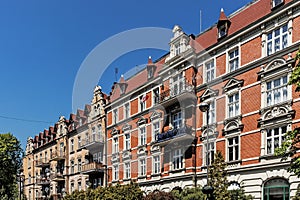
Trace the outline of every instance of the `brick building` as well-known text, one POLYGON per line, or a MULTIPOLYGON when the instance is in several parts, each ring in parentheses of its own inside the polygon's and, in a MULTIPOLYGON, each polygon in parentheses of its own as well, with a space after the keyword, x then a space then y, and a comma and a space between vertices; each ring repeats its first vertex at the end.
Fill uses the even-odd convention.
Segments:
POLYGON ((108 97, 97 87, 94 93, 94 101, 68 119, 61 118, 56 124, 28 141, 27 155, 24 160, 25 194, 32 199, 42 196, 41 192, 47 187, 39 182, 41 175, 47 174, 46 169, 50 169, 49 180, 50 195, 56 195, 61 191, 70 192, 76 189, 86 189, 86 186, 95 186, 118 183, 125 184, 135 180, 147 193, 156 189, 168 191, 179 187, 183 188, 206 184, 207 166, 212 162, 214 154, 217 150, 221 151, 228 165, 230 188, 243 187, 247 193, 252 195, 257 199, 288 199, 293 196, 300 181, 296 176, 287 172, 289 161, 282 161, 274 155, 274 151, 283 141, 285 132, 299 126, 300 117, 299 113, 300 99, 293 86, 287 84, 294 62, 293 58, 300 44, 300 2, 295 0, 256 0, 227 17, 222 9, 217 23, 197 36, 185 34, 180 26, 174 26, 168 54, 153 62, 150 56, 146 68, 125 80, 123 76, 113 86, 108 97), (62 178, 55 179, 51 178, 54 169, 60 169, 62 165, 62 178), (209 104, 209 112, 201 112, 199 108, 201 103, 209 104), (65 157, 53 159, 53 152, 62 152, 65 157), (40 158, 52 158, 49 162, 39 163, 40 158), (98 143, 91 143, 93 135, 97 135, 98 143))
POLYGON ((105 152, 104 143, 105 145, 105 119, 104 106, 106 102, 106 96, 98 85, 94 91, 94 95, 90 105, 86 105, 84 110, 78 110, 76 114, 71 114, 67 120, 62 115, 52 128, 52 126, 40 133, 33 138, 28 138, 25 156, 23 160, 23 172, 25 176, 24 187, 24 194, 29 200, 36 199, 43 199, 47 198, 60 199, 67 193, 77 190, 84 190, 88 187, 95 188, 99 186, 105 186, 107 182, 105 171, 105 160, 102 159, 105 152))
POLYGON ((283 162, 274 155, 274 151, 282 142, 284 133, 299 125, 299 94, 295 93, 293 86, 287 84, 294 62, 293 57, 299 46, 300 32, 299 27, 300 1, 257 0, 249 4, 227 17, 222 9, 219 19, 215 25, 197 36, 185 34, 179 25, 173 28, 174 35, 170 42, 170 53, 154 62, 149 58, 147 67, 127 80, 121 77, 120 81, 113 86, 106 109, 107 117, 107 139, 109 183, 136 181, 147 192, 157 189, 169 191, 175 188, 206 184, 207 165, 212 162, 214 154, 217 150, 221 151, 228 165, 230 188, 242 187, 257 199, 287 199, 295 194, 299 179, 287 172, 289 161, 283 162), (199 105, 204 102, 209 105, 209 114, 200 112, 199 105))

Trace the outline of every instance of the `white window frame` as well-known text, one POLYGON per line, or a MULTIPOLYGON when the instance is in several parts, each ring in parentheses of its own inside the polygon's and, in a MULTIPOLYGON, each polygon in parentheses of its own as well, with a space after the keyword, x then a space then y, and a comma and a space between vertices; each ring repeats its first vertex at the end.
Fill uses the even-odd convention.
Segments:
POLYGON ((112 149, 113 151, 111 152, 116 153, 120 152, 119 151, 119 138, 116 136, 117 137, 113 137, 112 145, 113 145, 112 149))
POLYGON ((71 168, 70 172, 71 170, 71 174, 74 174, 75 172, 75 164, 74 160, 71 160, 70 162, 71 168))
POLYGON ((74 182, 71 182, 71 192, 74 192, 75 190, 75 186, 74 182))
POLYGON ((203 166, 207 166, 207 164, 211 165, 213 160, 214 160, 214 156, 216 152, 216 143, 215 132, 211 129, 206 129, 205 133, 204 134, 205 139, 202 144, 203 144, 203 166), (209 150, 208 157, 208 164, 207 161, 207 142, 209 143, 208 148, 209 146, 208 152, 209 150), (208 137, 207 135, 208 132, 208 137))
POLYGON ((146 158, 141 158, 139 161, 139 176, 146 176, 146 165, 147 167, 146 162, 146 158))
POLYGON ((81 136, 78 136, 78 148, 82 147, 81 146, 81 141, 82 143, 81 139, 81 136))
POLYGON ((117 108, 113 110, 113 124, 116 124, 118 121, 118 108, 117 108))
POLYGON ((139 146, 144 145, 148 144, 147 143, 147 127, 145 125, 141 125, 143 126, 140 126, 138 130, 139 132, 139 146))
POLYGON ((113 165, 113 180, 119 180, 119 166, 117 165, 113 165))
POLYGON ((175 96, 181 94, 184 89, 185 85, 185 80, 184 73, 182 72, 179 73, 173 76, 172 80, 171 89, 170 87, 171 91, 171 96, 175 96))
POLYGON ((102 131, 102 126, 100 123, 97 127, 98 133, 98 137, 100 137, 96 139, 98 140, 102 140, 102 135, 103 129, 102 131))
POLYGON ((275 153, 275 150, 278 146, 279 148, 284 140, 284 136, 286 132, 287 132, 289 128, 288 125, 283 125, 278 127, 273 127, 271 128, 266 130, 265 135, 266 133, 266 143, 265 141, 266 149, 266 155, 271 155, 275 153), (269 152, 268 145, 268 141, 270 141, 272 146, 271 147, 270 151, 269 152), (274 139, 278 139, 278 145, 275 145, 274 141, 276 140, 274 139), (278 135, 275 135, 275 130, 278 129, 278 135), (285 131, 283 130, 284 128, 285 130, 285 131), (271 133, 270 134, 270 135, 267 134, 271 133))
POLYGON ((239 47, 236 47, 234 48, 229 51, 228 52, 228 56, 227 54, 228 60, 228 72, 232 72, 240 68, 240 51, 239 47), (233 52, 233 56, 231 58, 231 56, 233 52), (234 67, 232 68, 231 66, 233 65, 234 67))
POLYGON ((283 3, 285 1, 283 0, 272 0, 272 8, 274 8, 283 3))
POLYGON ((216 99, 214 98, 212 99, 210 99, 206 101, 205 102, 209 104, 208 120, 208 123, 207 120, 207 115, 206 117, 207 113, 205 112, 203 112, 203 124, 211 124, 209 125, 216 123, 216 115, 217 117, 216 108, 216 99), (213 117, 213 118, 211 117, 212 115, 213 117))
POLYGON ((286 74, 279 77, 272 79, 266 81, 266 92, 265 90, 266 96, 266 106, 270 106, 287 101, 289 97, 288 79, 288 75, 286 74), (277 102, 276 99, 276 94, 279 93, 280 93, 280 98, 277 102), (279 80, 280 84, 279 86, 273 86, 275 85, 275 81, 276 81, 279 80), (268 88, 270 83, 271 87, 269 90, 268 88), (269 100, 269 93, 270 95, 270 102, 268 102, 269 100), (284 95, 285 93, 285 97, 284 95))
POLYGON ((70 146, 72 146, 70 148, 72 153, 74 150, 74 139, 71 139, 71 140, 70 144, 71 142, 70 146))
POLYGON ((180 54, 181 52, 181 46, 180 42, 176 43, 174 45, 174 55, 176 56, 180 54))
POLYGON ((183 117, 183 112, 182 110, 178 110, 178 111, 171 113, 171 122, 174 129, 183 127, 184 124, 183 123, 184 115, 183 117))
POLYGON ((159 174, 161 171, 160 155, 153 155, 152 160, 153 166, 152 170, 153 168, 153 172, 151 173, 155 174, 159 174))
POLYGON ((130 104, 129 103, 125 103, 124 106, 124 119, 128 119, 130 116, 130 104))
POLYGON ((172 170, 179 170, 184 168, 184 153, 182 149, 183 148, 177 148, 179 149, 174 149, 172 152, 172 157, 171 159, 172 163, 172 170))
POLYGON ((148 94, 144 94, 140 96, 139 96, 138 100, 139 98, 139 112, 142 112, 146 110, 147 106, 146 103, 147 105, 147 100, 143 101, 143 97, 148 94))
POLYGON ((288 23, 284 23, 286 24, 283 24, 274 28, 273 30, 269 31, 266 35, 266 55, 268 56, 288 47, 290 43, 289 41, 290 41, 289 27, 288 23))
POLYGON ((126 131, 124 134, 124 149, 126 150, 130 150, 131 148, 131 135, 129 131, 126 131), (128 136, 129 136, 129 138, 125 137, 128 136))
POLYGON ((240 91, 235 91, 237 92, 232 92, 227 94, 227 117, 229 118, 238 116, 240 113, 240 91), (231 112, 231 107, 232 109, 232 115, 231 112), (231 96, 232 98, 232 103, 231 100, 231 96))
POLYGON ((216 73, 215 64, 215 59, 212 59, 204 63, 205 75, 205 81, 208 82, 209 82, 215 79, 216 75, 215 77, 216 73))
POLYGON ((96 133, 97 135, 96 128, 94 125, 92 128, 92 139, 91 137, 90 142, 93 142, 97 140, 98 139, 96 133))
POLYGON ((156 120, 152 122, 152 141, 155 141, 156 139, 156 135, 159 134, 160 134, 160 121, 158 120, 156 120), (158 124, 158 128, 157 126, 158 124))
POLYGON ((232 161, 236 161, 240 159, 240 137, 237 135, 233 135, 235 136, 228 137, 226 143, 227 141, 227 160, 228 162, 232 161), (230 159, 231 155, 230 157, 231 151, 232 153, 232 159, 230 159), (230 144, 230 140, 232 140, 232 144, 230 144), (232 152, 230 149, 232 148, 232 152))
POLYGON ((153 96, 152 100, 152 104, 155 105, 159 103, 160 94, 160 90, 159 87, 157 87, 153 89, 152 94, 152 98, 153 96), (158 94, 155 93, 155 91, 158 91, 158 94), (157 103, 156 101, 157 98, 157 103))
POLYGON ((131 166, 130 162, 125 162, 124 165, 124 179, 130 179, 131 177, 131 166))
POLYGON ((78 191, 81 191, 82 189, 82 182, 80 181, 78 181, 78 191))

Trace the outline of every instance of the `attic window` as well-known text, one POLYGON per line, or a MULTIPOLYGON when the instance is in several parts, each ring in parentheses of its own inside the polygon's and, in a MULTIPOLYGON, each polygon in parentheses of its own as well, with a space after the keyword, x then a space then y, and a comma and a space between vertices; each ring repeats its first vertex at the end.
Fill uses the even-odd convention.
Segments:
POLYGON ((175 55, 179 55, 181 52, 181 48, 179 43, 174 45, 175 49, 174 48, 175 52, 175 55))
POLYGON ((125 92, 125 84, 120 84, 120 88, 121 94, 124 94, 125 92))
POLYGON ((284 3, 284 0, 272 0, 272 8, 274 8, 284 3))
POLYGON ((153 67, 149 67, 148 70, 148 79, 152 78, 153 76, 153 67))
POLYGON ((223 9, 221 9, 220 16, 217 24, 218 32, 218 38, 220 39, 226 36, 227 36, 229 28, 231 24, 230 20, 229 20, 225 14, 223 9))
POLYGON ((153 64, 151 56, 150 55, 148 59, 147 70, 147 75, 148 79, 150 79, 154 77, 154 74, 156 69, 156 65, 154 64, 153 64))
POLYGON ((220 26, 218 30, 218 34, 219 32, 218 37, 219 38, 221 38, 227 35, 227 27, 225 23, 224 25, 220 26))

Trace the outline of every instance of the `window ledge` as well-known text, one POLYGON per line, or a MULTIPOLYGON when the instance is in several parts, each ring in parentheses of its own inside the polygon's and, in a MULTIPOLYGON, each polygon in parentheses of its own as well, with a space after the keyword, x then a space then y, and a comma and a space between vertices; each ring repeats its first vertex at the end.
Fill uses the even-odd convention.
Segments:
POLYGON ((156 177, 161 176, 161 173, 155 173, 150 175, 152 176, 150 177, 156 177))
POLYGON ((276 154, 269 154, 261 156, 259 158, 260 162, 262 160, 268 160, 282 158, 279 156, 274 155, 276 154))
POLYGON ((137 179, 146 179, 148 177, 145 175, 141 176, 138 176, 137 179))
POLYGON ((179 169, 173 169, 168 172, 170 173, 178 173, 186 170, 184 169, 186 168, 183 168, 179 169))

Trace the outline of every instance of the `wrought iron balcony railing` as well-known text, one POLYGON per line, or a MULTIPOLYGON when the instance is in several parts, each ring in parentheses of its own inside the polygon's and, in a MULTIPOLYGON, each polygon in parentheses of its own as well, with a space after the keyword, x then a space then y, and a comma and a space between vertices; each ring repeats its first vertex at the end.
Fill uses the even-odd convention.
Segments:
POLYGON ((181 137, 179 136, 191 135, 192 133, 192 128, 190 126, 186 125, 180 128, 177 128, 160 133, 156 135, 156 142, 160 142, 170 140, 174 138, 181 137))
POLYGON ((173 83, 173 86, 169 88, 171 89, 166 90, 160 94, 160 96, 159 101, 162 102, 174 97, 176 97, 187 92, 193 92, 194 90, 194 86, 188 83, 185 79, 185 78, 175 83, 173 83))

